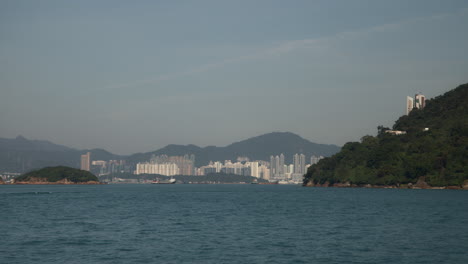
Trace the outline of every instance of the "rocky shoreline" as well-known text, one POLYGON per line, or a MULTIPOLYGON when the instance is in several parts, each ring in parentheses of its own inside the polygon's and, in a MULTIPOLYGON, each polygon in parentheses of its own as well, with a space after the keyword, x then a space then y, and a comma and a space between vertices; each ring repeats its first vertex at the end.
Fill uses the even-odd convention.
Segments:
POLYGON ((344 183, 332 183, 326 182, 322 184, 315 184, 310 181, 302 186, 309 187, 326 187, 349 188, 366 188, 401 189, 443 189, 464 190, 468 190, 468 180, 465 181, 462 186, 431 186, 425 181, 424 177, 420 177, 415 184, 409 183, 410 184, 388 185, 379 185, 363 184, 365 185, 352 184, 348 182, 344 183))

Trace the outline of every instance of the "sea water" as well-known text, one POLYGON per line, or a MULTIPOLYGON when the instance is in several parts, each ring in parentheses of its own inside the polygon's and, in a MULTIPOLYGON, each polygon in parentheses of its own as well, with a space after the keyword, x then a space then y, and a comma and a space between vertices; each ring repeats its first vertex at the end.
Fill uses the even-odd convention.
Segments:
POLYGON ((284 185, 123 185, 90 185, 76 186, 44 185, 0 185, 0 263, 413 263, 468 263, 468 191, 337 188, 308 188, 284 185))

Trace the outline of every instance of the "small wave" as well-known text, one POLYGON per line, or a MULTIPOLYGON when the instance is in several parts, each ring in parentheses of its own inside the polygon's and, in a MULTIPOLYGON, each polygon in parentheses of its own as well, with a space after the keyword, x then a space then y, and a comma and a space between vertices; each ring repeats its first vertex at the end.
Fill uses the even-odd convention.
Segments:
POLYGON ((37 192, 22 192, 8 193, 4 193, 1 195, 21 196, 34 195, 41 195, 48 194, 52 194, 52 192, 39 191, 37 192))

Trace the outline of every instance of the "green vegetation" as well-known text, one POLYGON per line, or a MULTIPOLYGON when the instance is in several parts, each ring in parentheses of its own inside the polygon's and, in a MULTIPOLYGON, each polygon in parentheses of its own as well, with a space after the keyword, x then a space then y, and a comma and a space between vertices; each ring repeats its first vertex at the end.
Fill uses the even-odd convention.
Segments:
POLYGON ((439 186, 462 185, 464 180, 468 179, 468 84, 464 84, 442 95, 427 101, 424 109, 415 109, 407 116, 402 116, 395 122, 393 129, 408 132, 403 135, 393 135, 385 132, 388 128, 378 126, 378 136, 364 136, 360 142, 350 142, 345 144, 340 152, 329 158, 325 158, 315 165, 310 167, 304 179, 304 185, 311 182, 315 184, 334 183, 341 183, 383 185, 394 185, 414 183, 421 177, 425 177, 426 182, 433 186, 439 186))
POLYGON ((27 182, 40 180, 48 182, 57 182, 65 179, 71 182, 78 183, 92 181, 99 181, 96 176, 87 171, 77 169, 63 166, 58 166, 56 167, 48 167, 38 170, 32 171, 15 178, 15 182, 27 182))

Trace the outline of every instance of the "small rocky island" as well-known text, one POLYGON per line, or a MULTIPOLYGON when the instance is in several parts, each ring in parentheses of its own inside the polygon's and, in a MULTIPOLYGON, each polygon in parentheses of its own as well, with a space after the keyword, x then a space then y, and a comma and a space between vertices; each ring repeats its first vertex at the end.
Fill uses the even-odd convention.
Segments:
POLYGON ((48 167, 41 169, 29 172, 18 177, 14 179, 14 184, 101 184, 96 176, 91 173, 87 171, 82 170, 64 166, 58 166, 56 167, 48 167))

